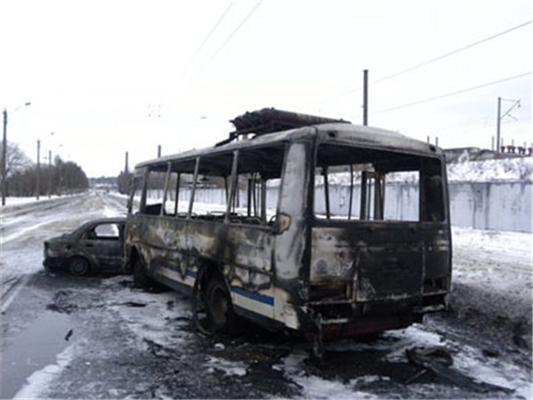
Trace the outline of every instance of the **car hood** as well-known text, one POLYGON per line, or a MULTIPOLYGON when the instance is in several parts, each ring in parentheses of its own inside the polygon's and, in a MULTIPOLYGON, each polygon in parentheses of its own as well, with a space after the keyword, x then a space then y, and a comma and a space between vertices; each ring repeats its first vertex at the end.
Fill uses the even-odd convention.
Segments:
POLYGON ((68 240, 72 238, 74 234, 70 233, 65 233, 63 234, 46 240, 46 242, 55 242, 68 240))

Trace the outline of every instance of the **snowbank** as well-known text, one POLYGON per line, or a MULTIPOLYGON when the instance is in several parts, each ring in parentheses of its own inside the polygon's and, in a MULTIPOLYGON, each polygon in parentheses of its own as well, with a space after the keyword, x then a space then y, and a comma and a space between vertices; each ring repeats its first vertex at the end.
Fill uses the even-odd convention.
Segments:
POLYGON ((512 181, 520 181, 533 182, 533 157, 522 157, 518 158, 508 158, 495 160, 477 161, 469 161, 447 164, 448 178, 450 182, 456 181, 471 182, 489 182, 512 181))
POLYGON ((80 196, 80 192, 75 194, 61 195, 62 196, 57 195, 53 195, 49 197, 47 195, 43 195, 37 200, 35 196, 26 197, 6 196, 6 207, 22 205, 32 203, 38 203, 36 202, 42 203, 55 200, 57 199, 75 196, 80 196))

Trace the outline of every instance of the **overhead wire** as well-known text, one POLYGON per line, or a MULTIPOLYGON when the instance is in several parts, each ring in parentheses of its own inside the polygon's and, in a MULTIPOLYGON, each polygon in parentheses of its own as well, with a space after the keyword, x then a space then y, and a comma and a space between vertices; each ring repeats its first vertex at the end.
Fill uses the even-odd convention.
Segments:
POLYGON ((202 42, 196 50, 191 57, 191 58, 187 64, 191 64, 197 56, 205 46, 213 34, 225 18, 231 9, 234 3, 230 2, 228 6, 224 9, 222 13, 211 28, 206 36, 202 42))
MULTIPOLYGON (((370 81, 370 84, 380 83, 392 79, 409 72, 413 71, 429 64, 431 64, 461 52, 465 51, 489 41, 527 26, 533 23, 532 19, 504 30, 484 38, 444 53, 438 56, 425 60, 396 72, 374 80, 370 81)), ((362 85, 358 87, 329 98, 323 102, 331 101, 335 99, 358 91, 362 89, 362 85)))
POLYGON ((375 113, 373 114, 390 112, 409 107, 430 102, 440 99, 457 95, 472 91, 491 86, 513 80, 521 78, 532 74, 530 72, 520 74, 511 76, 501 79, 489 82, 466 88, 423 99, 407 103, 392 107, 380 109, 373 112, 375 113))
POLYGON ((374 84, 389 80, 405 73, 410 72, 417 69, 429 64, 439 61, 443 59, 464 51, 499 37, 511 32, 519 29, 531 24, 533 21, 530 20, 525 22, 507 29, 498 33, 492 35, 482 39, 453 50, 411 66, 397 72, 372 81, 371 80, 371 84, 374 84))
POLYGON ((263 1, 258 1, 250 11, 246 15, 244 18, 237 26, 227 37, 218 48, 212 55, 204 65, 202 70, 206 68, 218 55, 227 45, 232 39, 235 35, 258 9, 262 2, 263 1))

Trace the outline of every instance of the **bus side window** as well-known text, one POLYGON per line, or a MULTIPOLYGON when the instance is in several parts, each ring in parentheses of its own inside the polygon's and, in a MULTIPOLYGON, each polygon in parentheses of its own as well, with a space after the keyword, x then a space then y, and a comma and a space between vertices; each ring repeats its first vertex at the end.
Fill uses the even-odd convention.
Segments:
POLYGON ((238 162, 238 175, 235 195, 231 207, 230 223, 236 223, 263 226, 272 226, 276 215, 281 184, 281 176, 285 150, 284 143, 266 146, 240 150, 238 162))
POLYGON ((162 206, 165 186, 166 172, 166 165, 164 170, 150 170, 148 173, 146 185, 145 203, 143 208, 141 212, 148 215, 159 215, 161 211, 162 206))
POLYGON ((132 179, 130 191, 130 196, 128 204, 128 211, 132 214, 136 214, 140 212, 141 200, 143 185, 143 181, 142 177, 136 177, 132 179))
POLYGON ((421 173, 421 221, 438 222, 445 220, 444 191, 443 186, 443 181, 440 160, 429 159, 423 161, 421 173))

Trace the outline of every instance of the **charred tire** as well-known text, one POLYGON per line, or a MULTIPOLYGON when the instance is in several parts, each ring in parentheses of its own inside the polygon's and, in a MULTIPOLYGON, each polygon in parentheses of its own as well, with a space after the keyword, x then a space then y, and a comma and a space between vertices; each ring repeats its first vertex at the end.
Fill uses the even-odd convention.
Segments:
POLYGON ((231 333, 235 331, 235 321, 236 317, 234 313, 230 294, 226 284, 221 277, 215 276, 211 276, 207 281, 202 284, 199 279, 195 284, 192 300, 193 314, 193 322, 196 330, 208 336, 211 336, 218 333, 231 333))
POLYGON ((147 276, 145 267, 143 262, 139 256, 135 261, 133 265, 133 281, 134 287, 149 290, 153 287, 154 282, 147 276))
POLYGON ((82 257, 74 257, 69 260, 69 271, 72 275, 79 276, 87 276, 91 272, 91 268, 90 264, 88 260, 82 257))

